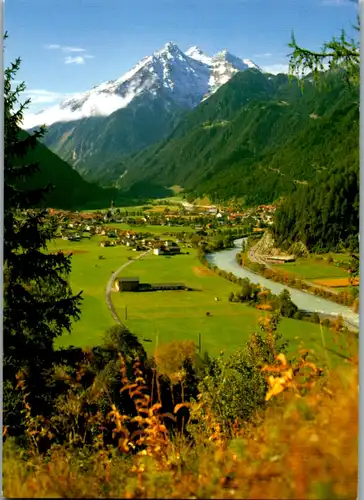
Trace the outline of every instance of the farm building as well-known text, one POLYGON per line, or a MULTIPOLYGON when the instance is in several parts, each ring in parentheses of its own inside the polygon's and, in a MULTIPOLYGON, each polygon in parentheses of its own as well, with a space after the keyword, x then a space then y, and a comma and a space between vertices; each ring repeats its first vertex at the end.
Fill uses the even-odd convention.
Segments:
POLYGON ((102 241, 100 244, 100 246, 105 247, 115 246, 116 244, 116 242, 115 241, 105 240, 107 241, 102 241))
POLYGON ((295 257, 293 256, 269 256, 265 258, 266 262, 276 264, 281 264, 295 261, 295 257))
POLYGON ((165 245, 155 248, 154 247, 153 253, 156 255, 173 255, 182 253, 180 248, 175 242, 171 241, 167 241, 166 240, 165 245))
POLYGON ((180 254, 181 252, 181 251, 180 247, 176 245, 176 246, 169 247, 168 250, 168 254, 180 254))
POLYGON ((188 288, 182 283, 155 283, 151 284, 153 290, 185 290, 188 288))
POLYGON ((119 291, 138 291, 139 289, 139 278, 135 277, 118 277, 115 281, 114 285, 116 290, 119 291))
POLYGON ((152 284, 146 283, 142 283, 144 284, 140 284, 139 291, 163 291, 184 290, 188 290, 188 287, 182 283, 150 283, 152 284))

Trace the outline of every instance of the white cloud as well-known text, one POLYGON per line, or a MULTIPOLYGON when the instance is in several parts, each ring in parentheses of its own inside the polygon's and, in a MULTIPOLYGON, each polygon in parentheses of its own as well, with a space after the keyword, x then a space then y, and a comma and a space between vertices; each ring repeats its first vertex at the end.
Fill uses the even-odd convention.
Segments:
POLYGON ((85 64, 85 58, 82 56, 78 56, 74 57, 70 56, 68 56, 64 58, 64 63, 67 64, 76 64, 78 65, 85 64))
POLYGON ((40 104, 47 104, 54 103, 63 99, 66 97, 66 94, 57 92, 50 91, 42 89, 25 89, 24 93, 26 97, 31 99, 31 104, 32 106, 40 104))
POLYGON ((286 73, 287 75, 288 71, 288 63, 276 63, 278 64, 264 65, 262 67, 263 71, 267 73, 273 74, 286 73))
POLYGON ((85 64, 87 58, 92 60, 93 56, 85 53, 86 49, 80 47, 66 46, 62 46, 58 44, 49 44, 45 46, 49 50, 53 50, 58 51, 64 54, 76 54, 78 53, 83 55, 68 55, 63 58, 63 62, 66 64, 76 64, 81 65, 85 64))
POLYGON ((86 52, 86 49, 77 47, 62 47, 62 51, 65 52, 86 52))
POLYGON ((66 53, 81 52, 86 52, 86 49, 78 47, 68 46, 62 46, 58 44, 49 44, 45 47, 49 50, 59 50, 66 53))
MULTIPOLYGON (((61 109, 60 103, 56 103, 51 107, 37 113, 33 111, 29 111, 24 114, 23 125, 24 129, 28 130, 39 125, 44 124, 48 126, 58 122, 70 122, 92 116, 107 116, 119 109, 126 107, 131 101, 135 94, 131 91, 129 95, 122 97, 112 94, 95 94, 88 97, 78 109, 73 111, 65 102, 61 109)), ((85 94, 73 94, 71 99, 81 99, 85 94)))
POLYGON ((85 55, 79 56, 66 56, 64 59, 64 63, 67 64, 76 64, 80 65, 85 64, 86 61, 84 60, 88 59, 92 59, 94 56, 86 54, 85 55))

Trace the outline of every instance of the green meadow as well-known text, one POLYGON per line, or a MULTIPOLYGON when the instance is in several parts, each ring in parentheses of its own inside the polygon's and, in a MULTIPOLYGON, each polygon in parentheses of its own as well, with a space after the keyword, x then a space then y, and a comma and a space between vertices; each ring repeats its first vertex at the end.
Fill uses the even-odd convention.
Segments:
MULTIPOLYGON (((259 320, 265 313, 247 305, 228 302, 229 293, 238 291, 239 287, 201 266, 193 249, 182 248, 183 254, 171 257, 159 256, 150 254, 132 263, 121 272, 122 276, 138 276, 141 283, 172 282, 181 282, 193 290, 188 291, 128 292, 112 292, 111 297, 121 321, 140 338, 149 354, 153 352, 157 344, 175 340, 194 340, 198 345, 199 335, 201 340, 201 352, 207 352, 211 355, 216 355, 223 351, 228 354, 243 346, 252 333, 259 330, 259 320)), ((129 256, 135 257, 139 253, 122 246, 104 248, 100 246, 101 237, 96 237, 76 243, 58 239, 49 246, 50 251, 73 252, 71 282, 74 293, 83 290, 82 314, 81 319, 73 324, 72 334, 66 334, 55 341, 58 346, 74 345, 82 347, 99 345, 102 341, 103 335, 114 323, 105 301, 106 286, 111 274, 128 261, 129 256)), ((329 331, 311 323, 287 319, 282 319, 279 329, 290 342, 290 352, 296 352, 301 343, 315 351, 321 360, 335 363, 338 358, 323 350, 323 342, 330 348, 338 350, 329 331)))
MULTIPOLYGON (((207 351, 209 354, 216 355, 223 351, 228 354, 243 346, 250 336, 259 329, 259 320, 265 313, 247 305, 228 302, 229 293, 238 291, 239 287, 202 267, 197 258, 194 250, 189 250, 189 255, 185 254, 171 257, 148 255, 135 262, 121 274, 126 277, 138 276, 141 283, 166 282, 180 282, 193 289, 192 291, 164 291, 136 293, 132 292, 113 292, 112 299, 120 318, 128 328, 142 339, 149 339, 145 344, 147 351, 152 352, 158 343, 184 339, 193 340, 197 343, 201 334, 201 352, 207 351)), ((319 325, 290 319, 282 319, 280 329, 286 339, 290 339, 290 352, 296 352, 302 342, 305 346, 316 350, 319 357, 325 356, 322 346, 324 341, 328 347, 334 348, 331 333, 326 329, 321 329, 319 325)))
POLYGON ((72 333, 57 339, 57 345, 62 346, 71 344, 78 346, 93 346, 99 344, 104 332, 114 324, 105 300, 105 292, 107 283, 112 273, 124 263, 128 261, 128 256, 134 256, 138 253, 122 246, 104 248, 99 245, 103 237, 95 236, 88 240, 84 239, 80 242, 71 242, 58 239, 48 246, 50 251, 57 251, 72 252, 72 270, 70 282, 74 293, 83 290, 82 314, 81 319, 73 324, 72 333))
POLYGON ((328 278, 343 278, 348 276, 346 271, 332 263, 331 264, 324 260, 318 260, 314 257, 310 257, 306 258, 298 258, 295 262, 275 265, 271 267, 282 270, 298 275, 300 278, 308 280, 314 280, 328 278))

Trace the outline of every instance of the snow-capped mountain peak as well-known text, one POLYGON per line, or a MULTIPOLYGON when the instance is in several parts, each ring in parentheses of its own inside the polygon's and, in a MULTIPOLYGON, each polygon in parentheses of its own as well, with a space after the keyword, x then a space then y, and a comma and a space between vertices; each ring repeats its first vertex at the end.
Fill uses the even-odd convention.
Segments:
POLYGON ((210 66, 212 62, 212 58, 204 53, 198 46, 191 46, 185 53, 187 56, 191 58, 201 62, 210 66))
POLYGON ((251 68, 260 69, 255 63, 248 59, 243 59, 239 58, 232 54, 226 49, 219 52, 213 57, 213 61, 217 64, 222 63, 220 62, 228 63, 238 70, 243 71, 247 69, 247 68, 251 68))
POLYGON ((198 46, 191 46, 185 53, 181 51, 177 44, 173 42, 168 42, 159 50, 141 60, 130 70, 119 78, 99 84, 87 92, 76 94, 58 105, 36 114, 25 116, 24 126, 28 129, 44 123, 48 125, 58 122, 68 122, 96 116, 108 116, 118 110, 129 106, 135 101, 143 96, 152 99, 160 98, 166 102, 172 100, 180 107, 186 109, 192 109, 214 92, 237 72, 253 67, 259 69, 251 60, 241 59, 224 50, 211 57, 203 52, 198 46))

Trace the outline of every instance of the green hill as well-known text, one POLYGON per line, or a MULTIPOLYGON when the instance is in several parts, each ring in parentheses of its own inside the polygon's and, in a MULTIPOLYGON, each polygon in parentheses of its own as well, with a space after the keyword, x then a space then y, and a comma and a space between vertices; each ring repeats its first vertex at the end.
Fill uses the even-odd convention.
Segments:
POLYGON ((124 175, 119 184, 126 186, 140 180, 166 185, 178 184, 197 196, 207 195, 215 201, 238 197, 248 205, 271 202, 282 196, 295 192, 300 183, 310 182, 323 170, 335 170, 343 164, 353 162, 358 153, 358 136, 354 125, 358 119, 358 89, 349 89, 339 73, 327 73, 324 78, 327 88, 322 92, 307 76, 303 93, 296 81, 289 82, 286 75, 267 75, 252 69, 238 74, 211 97, 183 118, 179 124, 166 140, 128 158, 123 158, 124 175))
MULTIPOLYGON (((67 209, 94 208, 103 208, 109 205, 112 199, 120 198, 121 195, 116 190, 104 189, 97 185, 85 181, 73 168, 42 144, 39 142, 36 148, 28 153, 24 159, 24 164, 34 163, 39 162, 39 171, 26 181, 26 188, 39 188, 49 184, 55 187, 45 200, 44 204, 49 207, 67 209)), ((21 133, 25 135, 26 131, 21 133)))
POLYGON ((300 186, 296 193, 285 199, 277 212, 273 231, 277 245, 283 248, 288 248, 294 242, 301 241, 312 251, 319 253, 332 251, 337 252, 347 249, 355 252, 359 250, 359 175, 358 158, 353 158, 352 163, 348 163, 333 172, 324 172, 309 186, 300 186))
MULTIPOLYGON (((113 175, 113 166, 124 155, 138 151, 164 138, 174 127, 183 111, 179 108, 169 99, 156 99, 148 101, 147 97, 142 96, 126 108, 120 109, 106 117, 94 117, 70 122, 58 123, 49 126, 44 140, 44 144, 74 167, 85 179, 91 182, 99 181, 111 167, 109 175, 113 175)), ((116 177, 117 179, 124 170, 119 168, 116 177)))

